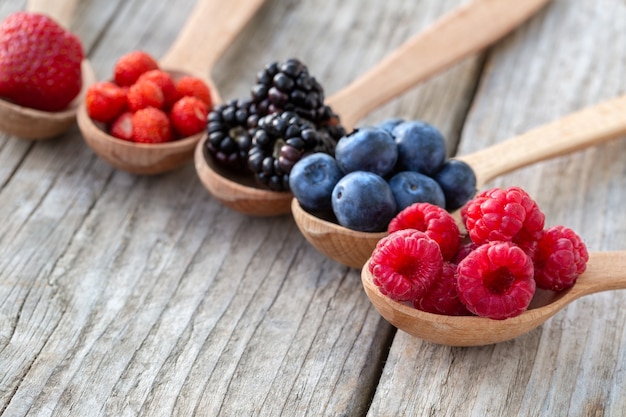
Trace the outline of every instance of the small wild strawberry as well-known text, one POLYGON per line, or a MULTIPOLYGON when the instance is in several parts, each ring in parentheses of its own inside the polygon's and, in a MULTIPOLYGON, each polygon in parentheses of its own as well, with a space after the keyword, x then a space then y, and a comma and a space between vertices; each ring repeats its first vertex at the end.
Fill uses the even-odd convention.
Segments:
POLYGON ((151 70, 158 69, 158 64, 154 58, 146 52, 140 51, 134 51, 129 53, 128 53, 119 58, 114 67, 114 80, 117 85, 122 86, 129 86, 135 83, 140 76, 144 73, 151 70))
POLYGON ((158 69, 154 69, 144 73, 137 79, 137 83, 147 80, 154 82, 162 91, 164 99, 164 108, 168 109, 178 100, 179 96, 173 78, 165 71, 158 69))
POLYGON ((206 128, 208 112, 205 103, 196 97, 186 96, 177 101, 173 106, 171 111, 170 116, 174 129, 183 137, 191 136, 202 131, 206 128))
POLYGON ((133 138, 134 142, 147 143, 162 143, 172 140, 172 129, 170 121, 166 114, 161 110, 151 107, 138 110, 134 113, 132 118, 133 138))
POLYGON ((139 81, 130 86, 127 96, 128 104, 130 111, 134 112, 147 107, 154 107, 162 110, 164 103, 164 96, 162 91, 157 84, 149 80, 142 80, 144 81, 139 81))
POLYGON ((179 79, 176 84, 177 91, 180 97, 187 96, 193 96, 198 98, 201 100, 210 108, 212 104, 210 90, 207 84, 201 79, 196 77, 190 76, 184 76, 179 79))
POLYGON ((123 112, 127 104, 126 89, 120 87, 110 82, 103 81, 95 83, 88 88, 85 98, 85 104, 88 114, 93 120, 105 123, 109 123, 123 112))
POLYGON ((129 141, 133 141, 133 113, 129 112, 124 112, 111 123, 110 130, 110 134, 115 137, 125 140, 129 141))

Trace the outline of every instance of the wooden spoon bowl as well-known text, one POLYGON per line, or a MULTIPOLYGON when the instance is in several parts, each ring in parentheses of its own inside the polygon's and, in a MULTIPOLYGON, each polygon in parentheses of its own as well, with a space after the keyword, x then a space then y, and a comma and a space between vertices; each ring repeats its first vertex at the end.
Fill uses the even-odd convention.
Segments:
POLYGON ((241 213, 264 217, 274 216, 281 214, 289 213, 292 196, 290 192, 275 192, 262 188, 256 184, 252 176, 231 172, 217 164, 205 150, 205 142, 209 136, 205 134, 196 148, 194 157, 196 172, 201 182, 211 195, 223 205, 241 213))
MULTIPOLYGON (((471 166, 476 176, 478 189, 483 188, 486 183, 501 175, 522 167, 547 159, 563 155, 617 138, 626 134, 626 95, 571 114, 561 119, 484 149, 458 158, 471 166)), ((362 268, 374 249, 378 240, 387 233, 373 233, 353 231, 339 225, 317 217, 303 210, 297 202, 292 202, 292 212, 296 223, 304 236, 319 252, 340 263, 358 269, 362 268)), ((452 215, 458 219, 459 215, 458 211, 452 215)))
POLYGON ((613 252, 593 252, 589 254, 587 269, 570 289, 557 293, 546 291, 538 291, 528 310, 518 316, 503 320, 496 320, 474 316, 448 316, 428 313, 398 302, 382 294, 373 282, 373 277, 369 270, 369 259, 365 264, 361 272, 362 283, 368 297, 381 316, 395 327, 411 335, 434 343, 451 346, 477 346, 493 344, 513 339, 525 334, 540 326, 570 303, 585 295, 611 290, 626 289, 626 251, 617 251, 613 252))
POLYGON ((296 198, 292 198, 291 208, 296 224, 309 243, 326 256, 352 268, 359 269, 363 266, 364 260, 368 259, 379 240, 386 236, 386 232, 375 233, 355 231, 328 220, 317 217, 303 209, 296 198))
MULTIPOLYGON (((73 126, 76 121, 77 111, 84 99, 87 88, 96 81, 96 75, 89 61, 85 59, 81 64, 82 80, 82 87, 80 92, 67 108, 61 111, 55 112, 44 111, 21 106, 0 98, 0 131, 27 140, 45 140, 59 136, 73 126)), ((29 0, 25 10, 44 14, 49 16, 62 26, 68 29, 77 0, 29 0)))
MULTIPOLYGON (((77 119, 78 125, 83 135, 84 140, 97 155, 115 168, 137 175, 154 175, 170 171, 180 167, 185 164, 192 158, 196 145, 202 136, 203 132, 191 136, 168 142, 155 144, 145 144, 119 139, 107 133, 105 125, 90 118, 87 112, 86 106, 82 105, 78 110, 77 119)), ((219 103, 221 100, 214 86, 209 84, 213 102, 219 103)), ((175 80, 185 75, 179 71, 167 71, 175 80)), ((205 80, 208 84, 211 80, 205 80)))
POLYGON ((84 100, 87 87, 96 81, 96 76, 88 60, 84 60, 81 65, 82 77, 82 87, 80 93, 70 104, 66 109, 56 112, 49 112, 21 106, 0 98, 0 131, 10 134, 22 139, 31 140, 44 140, 54 138, 62 134, 72 127, 76 122, 77 112, 84 100))
MULTIPOLYGON (((260 6, 264 0, 231 0, 227 2, 216 0, 198 0, 183 29, 169 50, 159 62, 159 67, 171 74, 174 80, 185 75, 190 75, 203 79, 210 88, 213 104, 219 104, 222 100, 209 72, 217 60, 260 6), (212 16, 210 25, 206 24, 206 16, 212 16), (198 46, 198 40, 212 40, 198 46)), ((143 144, 122 140, 109 135, 105 130, 103 124, 95 122, 89 117, 84 104, 78 111, 78 123, 86 142, 97 155, 116 168, 135 174, 148 175, 160 174, 179 168, 193 158, 195 147, 203 136, 203 132, 194 135, 169 142, 157 144, 143 144)))
MULTIPOLYGON (((353 128, 357 121, 374 109, 406 91, 413 86, 493 43, 511 31, 546 4, 550 0, 530 0, 513 4, 505 0, 473 0, 443 17, 426 30, 410 39, 373 68, 346 87, 325 101, 341 118, 342 124, 348 132, 353 128)), ((238 176, 226 171, 216 169, 216 164, 201 151, 195 153, 195 165, 202 182, 212 196, 227 206, 245 214, 262 216, 286 214, 290 209, 291 193, 265 191, 238 176)))

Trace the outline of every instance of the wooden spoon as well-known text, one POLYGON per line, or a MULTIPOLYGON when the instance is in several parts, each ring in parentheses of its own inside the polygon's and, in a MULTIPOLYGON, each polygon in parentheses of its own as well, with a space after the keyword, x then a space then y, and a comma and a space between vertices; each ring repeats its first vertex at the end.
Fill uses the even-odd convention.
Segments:
MULTIPOLYGON (((369 71, 327 100, 328 104, 339 114, 343 125, 349 131, 359 119, 380 105, 401 94, 411 87, 498 40, 518 26, 545 5, 550 0, 531 0, 516 2, 501 0, 473 0, 446 15, 426 30, 413 37, 369 71)), ((252 181, 243 179, 220 168, 204 151, 204 142, 209 138, 205 134, 195 151, 195 166, 201 181, 210 194, 224 205, 245 214, 259 216, 269 216, 290 213, 292 193, 287 192, 276 192, 261 188, 252 181)))
POLYGON ((439 344, 454 346, 476 346, 492 344, 513 339, 538 327, 573 301, 585 295, 611 290, 626 289, 626 251, 615 251, 611 252, 590 252, 586 271, 581 275, 570 289, 557 293, 547 291, 538 293, 528 309, 520 315, 504 320, 496 320, 474 316, 450 316, 427 313, 395 301, 382 294, 374 283, 367 264, 362 268, 361 277, 366 294, 380 314, 390 323, 402 331, 422 339, 439 344))
MULTIPOLYGON (((21 106, 0 98, 0 131, 10 134, 22 139, 33 140, 40 140, 53 138, 65 132, 75 123, 77 110, 84 98, 85 93, 89 85, 96 81, 96 76, 88 60, 84 59, 81 65, 82 77, 82 88, 79 94, 70 104, 67 109, 56 112, 49 112, 21 106)), ((63 27, 68 29, 77 0, 29 0, 26 7, 28 11, 44 14, 52 18, 63 27)))
MULTIPOLYGON (((458 157, 472 167, 477 178, 477 189, 482 188, 485 183, 499 176, 524 166, 547 159, 563 155, 619 137, 626 134, 626 95, 616 98, 571 114, 563 118, 515 137, 470 154, 458 157)), ((319 218, 305 211, 294 198, 292 202, 292 212, 297 225, 304 236, 318 251, 340 263, 360 270, 370 256, 378 241, 388 233, 378 233, 358 232, 319 218)))
MULTIPOLYGON (((203 79, 211 88, 213 104, 221 103, 221 98, 215 85, 210 76, 211 68, 260 6, 264 0, 198 0, 183 29, 164 57, 159 62, 159 66, 173 75, 175 79, 185 75, 192 75, 203 79), (211 23, 207 24, 209 17, 211 23)), ((84 104, 78 111, 78 124, 88 145, 103 159, 115 167, 131 173, 149 175, 163 173, 177 168, 189 161, 193 156, 194 148, 204 133, 200 133, 174 141, 160 144, 142 144, 119 139, 107 134, 102 125, 93 121, 88 115, 84 104)))

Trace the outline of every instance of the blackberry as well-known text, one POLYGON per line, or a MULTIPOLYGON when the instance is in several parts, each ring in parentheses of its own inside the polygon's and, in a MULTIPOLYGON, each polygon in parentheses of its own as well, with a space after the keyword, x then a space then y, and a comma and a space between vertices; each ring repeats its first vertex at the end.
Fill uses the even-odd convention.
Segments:
POLYGON ((266 65, 264 69, 257 74, 256 83, 251 90, 252 100, 261 116, 284 111, 294 112, 299 116, 314 123, 317 128, 324 131, 335 142, 346 133, 340 123, 339 118, 328 105, 324 105, 324 94, 323 87, 309 72, 308 68, 298 59, 292 58, 281 62, 273 62, 266 65))
POLYGON ((281 63, 275 62, 266 65, 263 71, 258 73, 256 85, 251 89, 251 100, 233 100, 225 104, 215 106, 208 116, 207 132, 209 136, 205 146, 206 153, 211 156, 221 165, 235 170, 254 173, 260 183, 274 190, 289 190, 287 175, 293 165, 306 153, 317 151, 333 155, 336 143, 345 133, 338 117, 329 106, 324 104, 324 95, 322 87, 315 78, 310 75, 306 66, 296 59, 290 59, 281 63), (285 120, 291 120, 300 127, 283 131, 271 126, 269 120, 275 120, 273 124, 291 124, 285 120), (282 114, 283 116, 268 119, 260 129, 265 133, 256 132, 257 123, 264 117, 282 114), (275 167, 259 165, 261 159, 271 156, 275 167), (258 140, 253 152, 253 135, 265 135, 258 140), (302 131, 296 140, 292 134, 294 129, 302 131))
POLYGON ((233 100, 226 103, 215 106, 209 114, 207 127, 208 139, 205 143, 205 149, 222 166, 239 170, 247 170, 247 155, 252 143, 252 130, 258 122, 258 116, 251 101, 247 100, 233 100))
POLYGON ((315 152, 323 152, 328 153, 332 151, 327 145, 333 141, 324 138, 325 134, 317 130, 313 123, 288 110, 264 116, 259 119, 252 138, 252 144, 248 153, 248 167, 259 184, 274 191, 289 191, 289 174, 294 164, 306 155, 315 152))
POLYGON ((324 105, 318 109, 315 123, 318 129, 324 132, 329 139, 335 144, 340 139, 348 133, 341 124, 339 116, 333 111, 331 107, 327 105, 324 105))

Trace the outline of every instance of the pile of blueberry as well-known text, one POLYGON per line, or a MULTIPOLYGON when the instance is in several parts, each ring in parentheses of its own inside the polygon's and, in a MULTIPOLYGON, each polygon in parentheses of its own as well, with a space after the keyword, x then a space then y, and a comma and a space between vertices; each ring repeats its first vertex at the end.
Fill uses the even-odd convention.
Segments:
POLYGON ((406 121, 396 118, 387 120, 377 125, 359 128, 338 140, 334 157, 325 153, 315 153, 303 158, 293 166, 289 179, 290 189, 301 206, 309 212, 323 218, 330 218, 343 226, 357 231, 372 232, 385 231, 390 220, 403 209, 417 202, 427 202, 451 211, 459 208, 472 198, 476 191, 476 178, 470 166, 459 160, 447 158, 445 139, 435 127, 422 121, 406 121))

